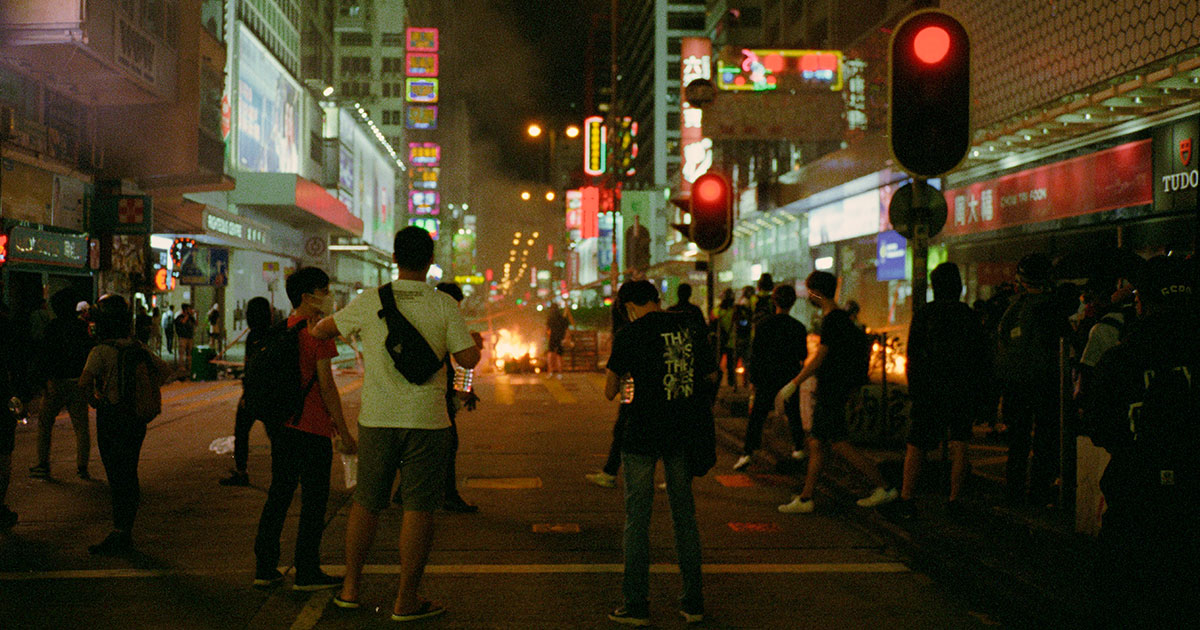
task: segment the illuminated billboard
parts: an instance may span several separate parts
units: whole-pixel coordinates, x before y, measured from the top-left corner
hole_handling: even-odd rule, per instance
[[[410,77],[434,77],[438,75],[439,63],[439,57],[437,53],[419,53],[411,52],[406,55],[406,75]]]
[[[436,103],[438,100],[438,79],[434,78],[408,78],[406,81],[406,100],[411,103]]]
[[[244,25],[239,25],[238,89],[237,160],[239,169],[253,172],[300,173],[301,91],[299,86],[275,58]]]
[[[438,193],[434,191],[410,190],[409,192],[408,209],[410,214],[421,215],[435,215],[439,214],[439,204],[440,198]]]
[[[711,168],[713,161],[713,144],[711,139],[704,136],[703,125],[703,110],[691,107],[686,101],[681,99],[681,121],[680,130],[681,166],[680,192],[690,192],[692,183]],[[711,67],[712,45],[708,38],[686,37],[681,40],[681,82],[684,87],[699,79],[711,80]]]
[[[434,240],[438,239],[439,221],[440,220],[428,217],[418,217],[409,219],[409,225],[419,227],[427,231]]]
[[[433,130],[437,129],[437,123],[438,107],[435,105],[409,105],[406,112],[406,119],[405,123],[407,129],[424,130]]]
[[[415,167],[410,170],[410,187],[414,189],[434,190],[438,188],[438,182],[440,171],[440,167]]]
[[[722,49],[718,57],[716,82],[718,89],[734,91],[771,91],[779,89],[782,84],[787,89],[812,88],[840,91],[843,85],[842,52],[833,50],[803,50],[747,49],[727,47]]]
[[[416,166],[439,166],[441,150],[437,143],[424,142],[422,143],[409,143],[409,162]]]
[[[438,41],[439,37],[437,28],[414,28],[406,28],[406,50],[409,52],[437,52],[438,48]]]
[[[603,175],[606,171],[607,139],[607,131],[602,116],[593,116],[584,119],[584,170],[585,174],[593,176]]]

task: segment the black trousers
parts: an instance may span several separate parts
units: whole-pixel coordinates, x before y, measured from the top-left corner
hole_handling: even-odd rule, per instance
[[[1053,383],[1018,387],[1007,387],[1003,395],[1002,417],[1008,427],[1009,445],[1006,468],[1006,480],[1007,492],[1011,498],[1020,498],[1027,489],[1031,500],[1044,501],[1052,499],[1053,485],[1059,474],[1059,391]],[[1028,487],[1026,481],[1026,469],[1029,466]],[[1029,461],[1032,448],[1032,462]]]
[[[258,572],[268,572],[279,566],[280,552],[280,538],[287,513],[298,485],[301,489],[301,508],[294,560],[298,577],[312,575],[320,571],[319,550],[324,527],[329,492],[332,461],[332,442],[330,438],[282,426],[271,435],[272,474],[271,483],[259,523],[255,547]]]
[[[234,457],[236,471],[246,471],[248,463],[249,442],[249,435],[256,419],[245,410],[244,398],[239,400],[235,418],[234,437]]]
[[[603,472],[612,476],[616,476],[620,470],[621,462],[621,447],[622,437],[627,419],[629,405],[623,404],[618,407],[618,415],[614,425],[612,438],[609,455],[603,468]]]
[[[132,530],[140,500],[140,487],[138,477],[138,465],[142,446],[146,433],[146,423],[109,405],[97,406],[97,443],[111,492],[114,528],[127,533]]]
[[[736,386],[736,370],[739,354],[736,349],[725,347],[721,349],[721,356],[725,358],[726,364],[726,381],[729,386]]]
[[[751,409],[744,440],[743,454],[749,455],[762,446],[762,433],[768,414],[773,410],[775,397],[787,382],[782,384],[770,383],[755,386],[754,401]],[[785,413],[795,449],[799,450],[804,448],[804,441],[805,435],[801,420],[799,401],[799,392],[797,391],[785,402]]]

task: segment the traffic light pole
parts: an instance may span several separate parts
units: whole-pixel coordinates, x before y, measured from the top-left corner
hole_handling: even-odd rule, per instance
[[[926,187],[924,178],[916,179],[917,184],[913,190],[913,211],[917,218],[914,222],[912,244],[913,252],[912,275],[912,295],[913,313],[925,305],[928,283],[927,267],[928,267],[929,232],[928,207],[931,201],[925,197]]]

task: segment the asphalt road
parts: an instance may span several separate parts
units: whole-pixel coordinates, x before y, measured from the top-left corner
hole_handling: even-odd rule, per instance
[[[75,478],[73,435],[64,415],[55,427],[51,482],[29,479],[25,470],[34,460],[35,428],[19,426],[9,504],[22,515],[19,525],[0,539],[0,629],[214,628],[381,628],[398,626],[387,618],[398,579],[400,512],[386,511],[369,563],[360,611],[344,612],[329,603],[334,592],[295,593],[286,586],[268,594],[252,589],[253,537],[269,479],[269,445],[259,424],[251,435],[251,488],[224,488],[215,483],[231,465],[231,457],[210,452],[212,440],[230,435],[240,385],[234,381],[171,384],[164,392],[165,412],[150,425],[141,461],[142,505],[135,534],[139,554],[132,558],[91,557],[85,549],[109,532],[109,499],[99,458],[93,446],[90,483]],[[481,506],[478,515],[438,514],[435,546],[423,587],[424,595],[448,605],[447,616],[410,625],[435,628],[611,628],[605,614],[620,603],[622,491],[590,486],[582,476],[602,466],[616,407],[602,398],[599,374],[569,374],[560,380],[533,375],[480,377],[477,387],[484,401],[476,412],[460,415],[459,485],[464,498]],[[979,628],[999,625],[970,608],[853,522],[854,505],[830,506],[806,516],[780,515],[774,507],[788,498],[790,478],[732,472],[733,455],[722,452],[716,469],[694,483],[704,557],[708,628]],[[675,606],[679,590],[665,493],[659,492],[652,529],[652,611],[655,627],[683,627]],[[337,460],[322,556],[330,574],[343,572],[342,544],[350,498]],[[349,419],[356,417],[362,377],[350,371],[337,376]],[[297,496],[284,532],[284,563],[289,563],[299,508]]]

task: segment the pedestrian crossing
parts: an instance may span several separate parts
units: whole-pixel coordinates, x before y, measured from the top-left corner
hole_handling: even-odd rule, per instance
[[[477,378],[476,389],[484,402],[507,406],[511,406],[527,402],[551,402],[564,405],[587,404],[603,402],[604,375],[597,373],[567,373],[559,377],[548,375],[525,375],[507,374],[487,375]]]

